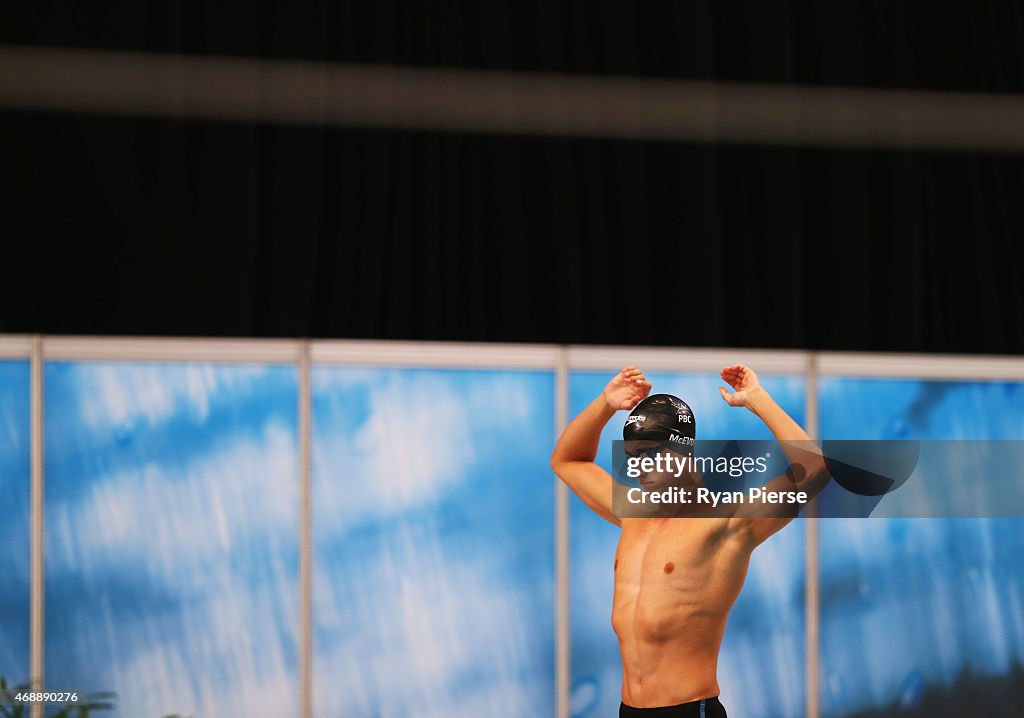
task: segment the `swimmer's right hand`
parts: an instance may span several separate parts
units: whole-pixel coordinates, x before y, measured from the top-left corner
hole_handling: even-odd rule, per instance
[[[604,390],[603,395],[608,406],[614,410],[630,410],[650,394],[651,388],[651,383],[647,381],[641,370],[631,365],[626,367],[610,381]]]

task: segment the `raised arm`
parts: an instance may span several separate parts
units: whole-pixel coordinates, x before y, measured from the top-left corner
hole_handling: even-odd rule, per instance
[[[617,410],[630,410],[649,394],[651,386],[640,370],[632,366],[627,366],[611,380],[602,393],[570,423],[558,441],[551,458],[551,466],[555,472],[585,504],[602,517],[619,526],[621,521],[612,514],[612,477],[594,462],[598,451],[601,431]]]
[[[721,378],[733,388],[734,392],[719,388],[723,398],[730,406],[747,408],[764,422],[781,446],[791,466],[791,471],[772,479],[764,488],[770,492],[805,492],[809,500],[818,494],[828,482],[829,478],[822,454],[806,431],[782,409],[762,386],[755,372],[745,365],[733,365],[722,370]],[[764,504],[745,505],[744,510],[737,512],[736,518],[744,528],[750,531],[751,538],[758,544],[790,522],[805,504]]]

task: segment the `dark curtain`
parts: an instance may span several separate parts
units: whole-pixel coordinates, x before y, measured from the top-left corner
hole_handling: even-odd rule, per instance
[[[943,153],[591,140],[243,124],[0,111],[0,224],[4,237],[0,332],[396,338],[1004,353],[1021,353],[1024,310],[1024,155],[960,152]],[[0,43],[341,61],[1013,93],[1024,92],[1024,10],[1018,3],[766,2],[424,2],[82,3],[6,2],[0,11]]]

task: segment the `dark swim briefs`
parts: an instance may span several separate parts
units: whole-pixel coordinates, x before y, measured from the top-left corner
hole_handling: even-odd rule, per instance
[[[635,708],[621,703],[619,715],[620,718],[727,718],[726,710],[717,697],[713,697],[671,706],[648,708]]]

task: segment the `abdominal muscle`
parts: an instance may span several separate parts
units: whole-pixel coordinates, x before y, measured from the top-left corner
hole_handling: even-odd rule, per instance
[[[668,706],[718,695],[717,660],[728,613],[743,584],[752,548],[728,529],[728,519],[712,518],[669,519],[622,519],[622,531],[615,563],[615,590],[611,622],[619,640],[623,666],[622,702],[637,708]]]

